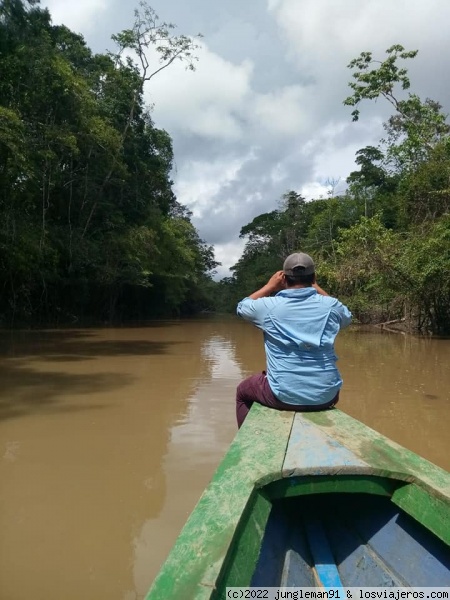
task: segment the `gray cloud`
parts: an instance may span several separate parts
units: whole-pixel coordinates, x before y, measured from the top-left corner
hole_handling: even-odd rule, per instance
[[[336,0],[329,2],[318,0],[273,0],[254,2],[235,0],[220,3],[207,0],[154,0],[151,4],[163,20],[176,23],[179,32],[191,35],[201,32],[205,35],[197,71],[186,73],[180,64],[162,72],[147,91],[148,102],[155,104],[153,115],[156,126],[165,128],[173,138],[175,157],[173,177],[178,198],[194,212],[193,220],[202,238],[216,246],[218,259],[223,261],[222,275],[238,258],[243,244],[238,238],[240,228],[261,213],[275,209],[283,192],[293,189],[309,197],[326,192],[326,178],[346,178],[354,168],[354,151],[369,144],[376,144],[383,134],[382,123],[390,113],[390,107],[381,101],[361,106],[361,122],[351,124],[350,109],[341,103],[349,93],[347,83],[352,75],[345,65],[363,50],[372,50],[379,59],[390,45],[401,42],[407,49],[419,49],[419,56],[408,65],[414,93],[441,101],[449,111],[450,86],[445,63],[436,58],[449,55],[450,43],[447,24],[450,20],[450,5],[444,0],[396,0]],[[84,34],[90,47],[101,52],[111,47],[110,34],[129,26],[133,19],[133,8],[119,0],[79,0],[75,10],[64,0],[46,0],[56,19]]]

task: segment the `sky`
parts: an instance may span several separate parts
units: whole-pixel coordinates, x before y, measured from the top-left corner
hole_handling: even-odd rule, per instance
[[[239,238],[240,229],[258,215],[278,208],[283,194],[293,189],[309,200],[327,196],[330,181],[338,182],[337,191],[345,189],[345,180],[356,167],[354,161],[356,151],[370,144],[375,146],[383,136],[382,124],[391,114],[390,105],[382,100],[361,105],[360,119],[356,124],[351,121],[351,108],[342,104],[351,91],[347,83],[352,79],[347,64],[363,51],[371,51],[376,59],[384,60],[386,48],[399,43],[409,50],[419,49],[418,57],[407,62],[412,92],[441,102],[445,111],[450,112],[450,83],[446,61],[450,53],[450,2],[446,0],[215,0],[149,0],[161,20],[176,24],[176,33],[192,36],[202,33],[195,72],[189,71],[180,63],[175,63],[152,79],[145,91],[146,100],[152,107],[155,126],[165,129],[172,137],[175,157],[172,176],[176,198],[193,212],[192,220],[203,240],[214,246],[216,259],[222,263],[216,277],[228,276],[230,267],[240,258],[245,240]],[[41,0],[41,5],[49,8],[54,24],[63,23],[84,37],[94,53],[115,49],[110,35],[132,26],[136,5],[122,0]]]

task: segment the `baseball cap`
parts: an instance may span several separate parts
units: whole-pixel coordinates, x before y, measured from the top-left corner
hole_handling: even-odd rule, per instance
[[[307,254],[300,252],[289,255],[285,260],[283,266],[283,270],[285,274],[292,277],[305,275],[309,275],[315,273],[315,266],[313,261],[311,257]]]

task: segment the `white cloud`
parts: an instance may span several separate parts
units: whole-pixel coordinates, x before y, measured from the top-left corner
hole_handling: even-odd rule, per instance
[[[298,85],[293,86],[288,86],[276,91],[264,94],[255,94],[253,102],[251,106],[251,117],[256,127],[261,127],[269,133],[281,136],[295,136],[306,129],[309,125],[308,116],[305,106],[305,90]]]
[[[208,49],[207,45],[202,43],[198,52],[199,59],[195,73],[186,70],[182,63],[174,64],[168,69],[161,72],[149,85],[146,91],[146,97],[149,104],[154,104],[154,116],[158,124],[169,130],[230,143],[249,138],[273,136],[295,136],[311,127],[310,116],[307,111],[309,97],[300,85],[288,85],[266,93],[258,93],[252,88],[253,62],[244,59],[240,64],[233,64]]]
[[[308,182],[302,185],[300,193],[306,200],[310,200],[322,198],[326,198],[330,190],[330,185],[324,185],[316,181],[312,182]]]
[[[375,58],[384,58],[384,51],[394,43],[400,43],[408,49],[419,49],[419,56],[406,64],[411,77],[411,90],[422,96],[437,99],[449,112],[450,85],[444,60],[436,60],[450,53],[450,38],[447,24],[450,20],[450,3],[445,0],[334,0],[268,0],[259,4],[234,1],[221,4],[220,19],[209,0],[196,0],[196,14],[181,0],[152,0],[152,4],[164,19],[174,20],[182,32],[189,34],[198,27],[207,37],[201,43],[196,72],[186,71],[181,63],[172,65],[153,79],[146,92],[147,103],[155,105],[153,116],[156,126],[166,128],[174,142],[176,170],[173,174],[178,200],[191,208],[200,235],[209,243],[215,243],[217,257],[228,267],[239,259],[243,244],[237,238],[239,229],[257,215],[275,209],[280,196],[291,188],[310,198],[327,195],[327,179],[345,179],[354,168],[355,151],[369,144],[376,145],[384,133],[382,123],[392,111],[390,106],[382,101],[362,104],[360,122],[351,123],[350,109],[341,103],[351,92],[347,85],[352,76],[346,65],[363,50],[373,51]],[[42,0],[50,9],[54,20],[89,35],[99,48],[104,48],[102,33],[117,31],[132,24],[132,11],[118,0],[79,0],[76,4],[61,0]]]
[[[225,244],[217,244],[215,247],[215,256],[217,261],[222,264],[217,269],[217,274],[214,279],[220,279],[224,277],[230,276],[229,268],[236,264],[242,254],[245,244],[245,240],[238,239]]]
[[[344,182],[351,171],[356,169],[355,158],[356,152],[361,148],[367,145],[378,145],[378,137],[374,132],[382,131],[382,123],[380,118],[371,118],[358,125],[357,133],[355,130],[355,125],[349,122],[332,122],[318,131],[316,135],[310,138],[303,150],[304,154],[313,156],[313,176],[317,182],[340,179]]]
[[[187,160],[178,173],[175,191],[179,201],[190,208],[193,212],[194,217],[201,218],[206,209],[211,210],[211,201],[221,190],[232,182],[236,180],[243,165],[255,158],[251,150],[247,155],[239,157],[223,157],[219,159],[211,161]],[[217,207],[218,210],[224,207]]]
[[[273,184],[276,184],[285,180],[288,174],[288,170],[287,170],[286,166],[281,163],[276,163],[278,164],[275,164],[270,173],[270,177],[272,181]]]
[[[44,0],[41,4],[49,8],[52,18],[53,23],[58,24],[63,24],[77,32],[81,31],[85,32],[94,29],[98,24],[100,18],[107,9],[110,3],[109,0],[78,0],[75,2],[69,2],[66,0]]]
[[[203,137],[225,141],[232,141],[241,138],[243,130],[238,114],[242,109],[250,92],[250,80],[253,68],[252,62],[245,60],[236,65],[211,52],[203,42],[197,52],[199,59],[195,73],[186,70],[182,63],[175,63],[158,75],[147,88],[146,95],[149,103],[155,103],[155,117],[161,125],[170,131],[174,130]]]
[[[373,51],[376,56],[383,57],[385,49],[398,42],[408,49],[420,49],[419,58],[409,63],[413,70],[417,65],[421,55],[425,57],[428,48],[435,48],[436,43],[443,44],[450,49],[447,24],[450,19],[450,4],[442,0],[430,0],[426,3],[421,0],[364,0],[334,0],[330,2],[322,0],[279,0],[273,8],[273,13],[281,30],[288,41],[292,59],[302,73],[311,75],[324,90],[333,95],[332,85],[337,81],[346,83],[350,78],[350,73],[345,68],[349,61],[365,50]],[[421,64],[420,71],[425,77],[428,70]],[[429,65],[432,72],[437,67],[434,55],[434,63]]]
[[[283,0],[267,0],[267,2],[268,10],[271,11],[277,8]]]

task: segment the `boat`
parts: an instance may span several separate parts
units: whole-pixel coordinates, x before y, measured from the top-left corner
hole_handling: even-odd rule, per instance
[[[280,412],[255,404],[194,510],[149,591],[145,600],[216,600],[225,598],[228,587],[310,587],[326,589],[333,587],[423,587],[450,586],[450,474],[337,409],[306,413]]]

